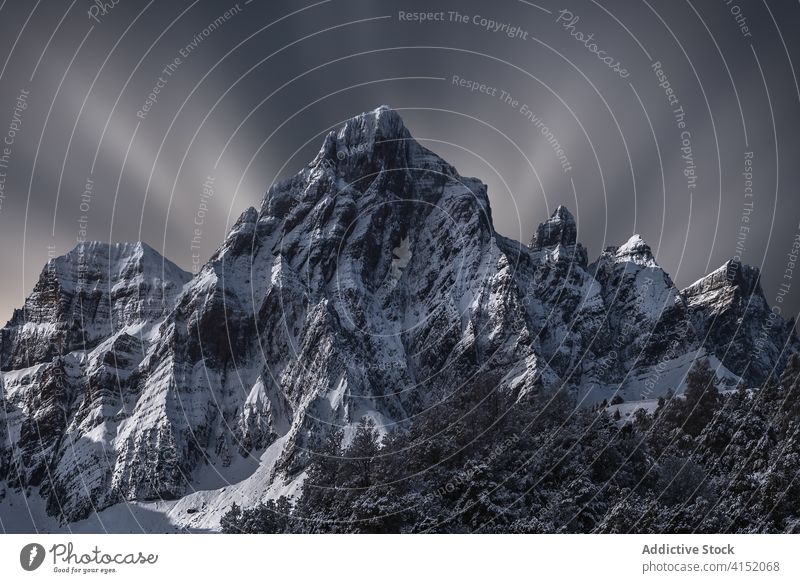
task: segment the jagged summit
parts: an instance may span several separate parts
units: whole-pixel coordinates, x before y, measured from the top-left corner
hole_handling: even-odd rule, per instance
[[[129,259],[144,260],[146,261],[153,258],[165,261],[170,264],[172,263],[152,247],[143,241],[125,242],[117,242],[113,243],[96,240],[78,242],[74,247],[61,256],[52,259],[47,263],[61,263],[74,261],[79,256],[117,261]]]
[[[546,248],[552,247],[558,244],[565,245],[574,245],[577,241],[577,224],[573,216],[565,206],[559,205],[548,220],[540,224],[529,246],[534,250],[540,250]]]
[[[658,267],[650,247],[639,234],[634,234],[622,245],[615,248],[614,253],[616,261],[628,261],[651,267]]]
[[[156,285],[160,280],[184,283],[190,279],[190,275],[143,241],[110,243],[99,241],[80,242],[66,254],[50,260],[44,269],[41,277],[56,276],[59,280],[62,288],[73,292],[79,289],[98,289],[104,286],[109,289],[116,287],[133,277],[137,276],[150,280]]]
[[[318,154],[310,166],[317,166],[322,163],[329,167],[334,166],[341,169],[356,166],[365,161],[376,161],[386,166],[408,161],[408,157],[416,152],[411,151],[421,148],[411,135],[398,112],[383,104],[374,110],[362,113],[347,120],[336,129],[329,132],[325,138]]]
[[[288,227],[293,228],[301,216],[313,216],[324,222],[352,219],[350,205],[377,210],[384,203],[396,204],[401,200],[423,212],[420,203],[427,205],[428,210],[445,208],[455,200],[465,214],[476,213],[487,233],[493,233],[490,205],[485,185],[478,179],[461,176],[453,166],[414,139],[397,111],[385,105],[353,117],[326,134],[319,152],[313,161],[293,176],[271,187],[264,198],[259,213],[259,221],[288,221]],[[334,227],[338,229],[349,225],[345,224]],[[453,199],[445,204],[444,199]]]
[[[158,319],[171,309],[175,298],[192,276],[143,242],[108,243],[97,241],[81,242],[66,254],[49,260],[23,307],[14,311],[11,318],[1,332],[0,369],[4,370],[41,363],[80,347],[85,348],[125,326],[150,322]]]
[[[128,259],[147,262],[151,260],[162,261],[171,266],[175,265],[159,252],[144,241],[124,242],[107,242],[94,240],[77,243],[72,249],[63,255],[50,260],[56,262],[71,261],[78,256],[103,258],[113,261],[122,261]]]
[[[409,138],[410,134],[398,112],[385,104],[369,112],[365,112],[350,119],[334,132],[340,146],[357,146],[362,145],[367,146],[374,145],[376,142]]]
[[[642,236],[638,234],[633,234],[626,242],[621,245],[614,245],[605,247],[605,248],[595,263],[634,263],[644,267],[658,267],[651,249]]]
[[[397,111],[384,105],[377,109],[357,115],[326,135],[319,153],[308,167],[311,171],[318,172],[321,179],[328,177],[363,192],[381,175],[392,174],[381,179],[392,181],[394,190],[401,190],[403,181],[419,179],[422,172],[445,178],[461,179],[455,168],[431,151],[421,145],[413,138]]]
[[[736,292],[744,298],[756,293],[763,296],[760,284],[760,270],[756,267],[747,265],[735,260],[729,260],[717,269],[688,286],[682,292],[687,295],[692,296],[728,289],[732,292]]]
[[[707,346],[724,346],[724,350],[720,351],[720,360],[733,372],[751,379],[763,379],[782,370],[790,354],[799,349],[793,320],[786,321],[771,310],[761,287],[759,269],[730,260],[713,272],[684,289],[681,293],[687,306],[693,311],[699,336]]]
[[[110,253],[120,255],[130,255],[141,252],[148,251],[156,252],[151,247],[142,241],[128,242],[118,242],[114,243],[97,240],[87,241],[79,242],[69,251],[64,255],[70,255],[78,253]]]
[[[592,265],[591,269],[598,274],[600,269],[615,269],[618,267],[625,269],[633,268],[638,269],[647,268],[661,270],[654,258],[650,247],[639,234],[633,234],[624,244],[617,246],[607,246],[598,258]]]
[[[634,234],[621,246],[617,250],[617,255],[621,255],[650,253],[650,248],[644,240],[639,234]]]

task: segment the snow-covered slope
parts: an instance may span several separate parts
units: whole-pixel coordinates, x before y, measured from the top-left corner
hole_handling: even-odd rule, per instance
[[[296,175],[270,189],[259,209],[245,210],[212,258],[193,279],[143,245],[88,245],[50,263],[25,305],[2,331],[4,430],[0,435],[0,476],[13,499],[20,488],[35,498],[42,496],[47,511],[58,521],[102,520],[108,530],[129,501],[139,513],[161,513],[163,520],[146,523],[213,530],[232,501],[246,505],[301,488],[307,466],[332,427],[344,427],[347,442],[361,417],[372,417],[382,432],[407,425],[421,409],[435,407],[477,377],[514,396],[541,390],[573,390],[588,404],[619,393],[627,400],[650,399],[680,386],[693,360],[708,355],[725,383],[762,381],[767,367],[784,362],[778,345],[798,346],[789,324],[779,322],[783,337],[772,336],[757,366],[742,372],[728,355],[733,323],[743,320],[733,345],[754,346],[760,314],[743,308],[745,292],[730,292],[712,275],[681,293],[656,263],[648,246],[637,235],[589,265],[573,216],[562,206],[537,230],[529,247],[495,233],[486,188],[478,179],[467,178],[412,138],[398,114],[385,106],[356,117],[327,135],[316,158]],[[748,287],[747,298],[763,298],[756,286]]]

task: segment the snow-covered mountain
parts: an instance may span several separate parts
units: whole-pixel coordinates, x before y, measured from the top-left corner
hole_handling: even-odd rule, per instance
[[[395,111],[385,106],[353,118],[327,136],[316,158],[298,174],[270,189],[259,208],[244,211],[210,261],[193,278],[143,244],[85,244],[47,264],[33,292],[1,332],[2,421],[0,436],[0,508],[41,505],[53,519],[29,510],[26,517],[37,528],[56,528],[91,517],[93,528],[120,530],[137,520],[135,529],[165,530],[173,526],[214,529],[230,503],[250,504],[301,488],[307,466],[332,426],[344,426],[346,442],[364,415],[374,419],[381,431],[403,426],[423,409],[435,406],[477,375],[488,375],[500,390],[513,395],[564,388],[589,405],[618,394],[627,401],[653,399],[671,389],[679,391],[692,361],[708,356],[722,384],[758,384],[800,347],[793,324],[771,316],[754,268],[729,263],[682,291],[677,289],[638,234],[589,265],[574,217],[562,206],[538,228],[529,247],[508,239],[494,231],[486,187],[478,179],[461,177],[453,167],[414,140]]]

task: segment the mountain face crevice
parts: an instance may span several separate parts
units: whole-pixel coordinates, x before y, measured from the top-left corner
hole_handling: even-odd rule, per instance
[[[0,483],[43,497],[49,512],[63,521],[74,521],[121,501],[177,500],[176,509],[203,501],[206,515],[178,518],[212,527],[231,502],[250,503],[301,487],[305,469],[332,428],[343,427],[346,444],[365,415],[383,431],[404,427],[414,416],[449,399],[476,375],[491,373],[500,391],[519,396],[533,392],[568,390],[590,405],[617,394],[627,401],[652,400],[670,390],[681,392],[686,373],[697,358],[709,358],[723,386],[757,386],[800,347],[792,324],[771,316],[754,268],[730,263],[683,290],[678,290],[638,234],[589,263],[573,215],[562,205],[536,231],[529,247],[495,233],[485,184],[467,177],[413,139],[397,112],[384,106],[353,118],[326,136],[317,157],[296,175],[270,188],[259,208],[244,211],[209,261],[193,278],[146,245],[87,243],[48,263],[30,296],[0,332],[3,426],[0,435]]]

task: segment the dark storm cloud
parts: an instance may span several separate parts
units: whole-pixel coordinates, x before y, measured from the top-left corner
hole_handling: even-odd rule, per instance
[[[790,60],[797,61],[800,5],[737,0],[700,2],[414,2],[207,2],[160,3],[123,0],[105,12],[87,0],[71,3],[5,1],[0,12],[0,56],[5,63],[0,80],[0,134],[15,130],[3,175],[0,233],[5,277],[0,284],[2,315],[6,317],[31,289],[48,255],[64,253],[81,237],[111,241],[143,239],[186,268],[208,258],[240,211],[259,202],[270,182],[294,172],[315,155],[324,130],[353,115],[385,103],[400,110],[413,135],[468,174],[488,183],[497,230],[526,243],[537,224],[562,202],[578,216],[580,237],[593,255],[640,232],[679,285],[692,282],[734,255],[762,268],[768,300],[774,304],[785,275],[800,216],[797,200],[800,97]],[[800,305],[800,291],[791,288],[781,308],[793,316]],[[745,196],[745,157],[752,163],[752,197]],[[443,13],[440,19],[423,22],[408,20],[414,12]]]

